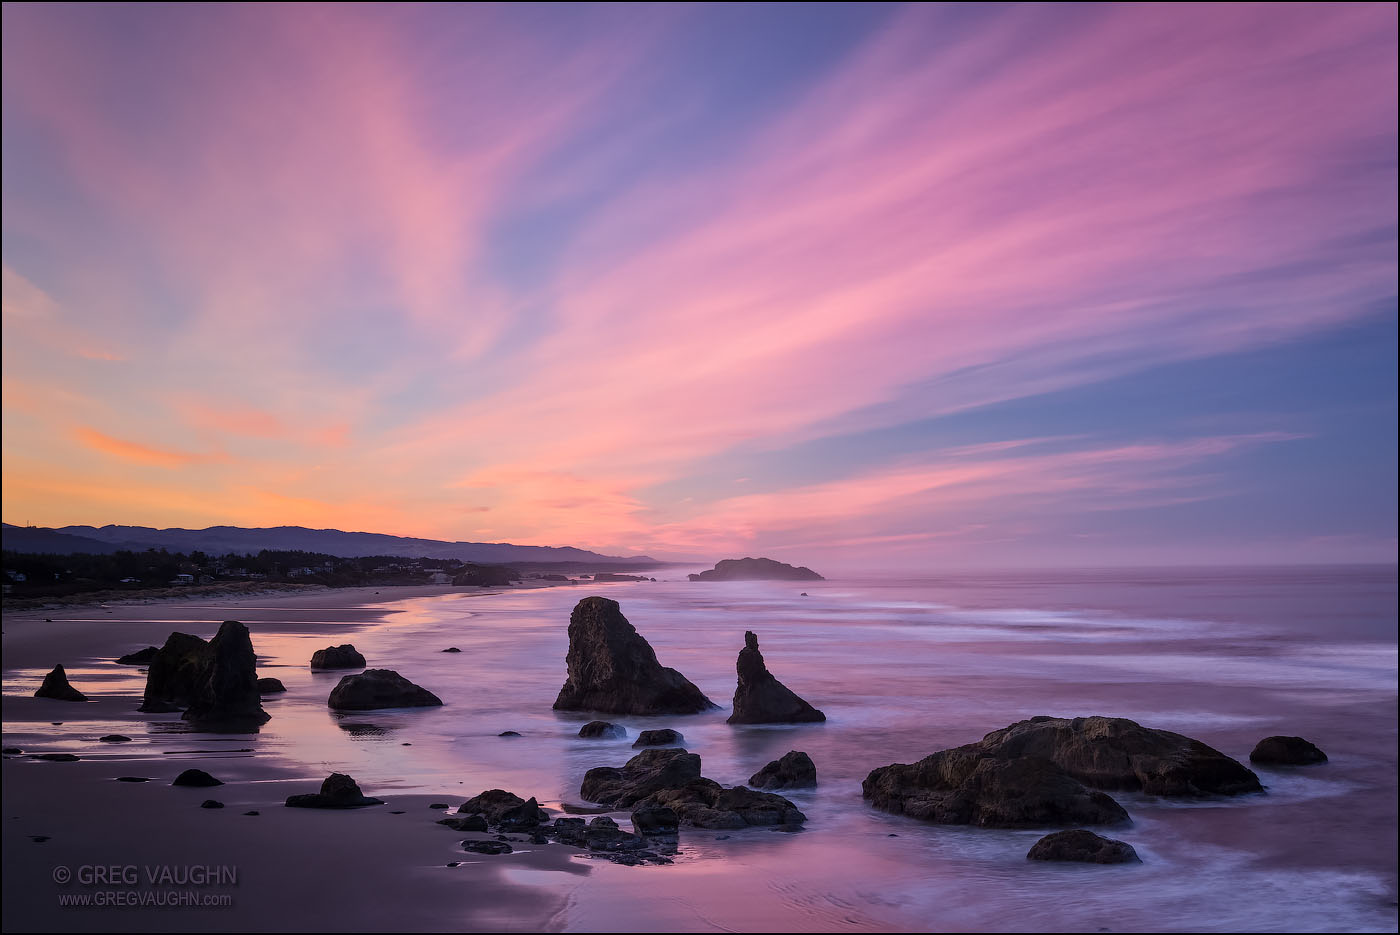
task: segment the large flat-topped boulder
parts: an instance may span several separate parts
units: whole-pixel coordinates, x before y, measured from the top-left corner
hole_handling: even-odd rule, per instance
[[[697,687],[676,670],[660,665],[652,648],[623,615],[618,602],[595,596],[580,600],[571,614],[567,660],[568,676],[553,706],[557,710],[594,711],[617,714],[648,715],[674,715],[698,713],[716,707]]]
[[[1093,788],[1140,790],[1148,794],[1165,796],[1230,795],[1263,791],[1257,776],[1241,763],[1199,741],[1169,731],[1147,728],[1127,719],[1106,717],[1059,718],[1040,716],[988,733],[977,746],[1001,759],[1036,755],[1050,760],[1072,776]]]
[[[755,634],[746,631],[744,648],[740,651],[736,664],[738,678],[732,712],[727,722],[733,724],[794,723],[826,721],[825,715],[790,690],[768,671]]]

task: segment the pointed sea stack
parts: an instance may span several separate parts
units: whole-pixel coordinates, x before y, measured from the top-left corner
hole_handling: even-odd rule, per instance
[[[66,673],[62,664],[58,664],[46,675],[40,688],[34,693],[34,697],[77,702],[86,702],[86,696],[70,685],[66,677]]]
[[[652,648],[621,613],[618,602],[595,596],[583,599],[575,607],[570,619],[567,661],[568,676],[553,706],[557,710],[596,711],[617,714],[648,715],[676,715],[697,713],[717,707],[697,687],[677,671],[660,665]]]
[[[767,669],[754,632],[745,632],[745,646],[739,653],[736,665],[738,677],[732,713],[727,722],[731,724],[796,723],[826,721],[825,715],[802,699],[781,683]]]
[[[246,626],[237,621],[224,621],[215,637],[208,645],[208,662],[205,672],[197,684],[189,706],[183,715],[184,720],[204,723],[234,725],[242,724],[259,725],[271,719],[261,707],[261,695],[255,670],[256,658]]]

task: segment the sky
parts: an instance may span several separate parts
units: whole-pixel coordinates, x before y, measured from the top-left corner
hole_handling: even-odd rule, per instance
[[[824,569],[1396,561],[1397,9],[1394,4],[955,5],[5,5],[3,16],[3,518],[17,524],[294,525],[712,559],[758,554]]]

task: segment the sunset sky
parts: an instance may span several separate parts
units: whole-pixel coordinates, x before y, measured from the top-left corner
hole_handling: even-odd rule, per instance
[[[4,521],[35,524],[294,525],[714,559],[757,553],[819,567],[1394,561],[1396,552],[1397,10],[1396,5],[936,6],[71,6],[5,5],[3,116]]]

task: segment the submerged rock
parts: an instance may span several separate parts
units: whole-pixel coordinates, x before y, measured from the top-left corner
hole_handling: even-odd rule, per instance
[[[825,721],[825,715],[802,699],[781,683],[767,669],[755,633],[745,632],[745,647],[740,651],[736,664],[738,680],[734,697],[733,710],[727,722],[733,724],[788,723],[817,722]]]
[[[671,729],[655,729],[641,732],[633,745],[634,748],[652,746],[679,746],[684,740],[683,734]]]
[[[342,644],[338,646],[328,647],[314,652],[310,664],[310,668],[318,669],[363,668],[367,665],[364,656],[358,652],[352,644]]]
[[[1324,752],[1305,739],[1295,736],[1271,736],[1260,741],[1249,755],[1250,762],[1272,765],[1309,765],[1326,762],[1328,758]]]
[[[332,708],[342,710],[366,710],[401,707],[442,706],[442,701],[433,693],[414,684],[392,670],[382,669],[367,669],[363,673],[344,676],[330,694],[327,704]]]
[[[63,665],[58,664],[46,675],[39,689],[35,690],[34,697],[75,702],[83,702],[87,700],[86,696],[69,684]]]
[[[287,798],[285,803],[287,807],[320,808],[325,809],[346,809],[383,804],[381,799],[364,796],[357,784],[349,775],[338,773],[331,773],[323,782],[319,793],[293,795]]]
[[[1049,861],[1072,861],[1105,864],[1141,862],[1133,847],[1125,842],[1104,837],[1084,829],[1062,831],[1050,834],[1037,841],[1028,852],[1027,859]]]
[[[469,852],[490,855],[512,854],[512,847],[507,843],[499,841],[481,840],[463,840],[461,844],[462,849]]]
[[[445,653],[457,654],[462,652],[459,648],[455,647],[450,647],[439,651]]]
[[[798,751],[790,751],[778,760],[770,762],[749,779],[749,785],[754,788],[762,789],[804,788],[817,786],[815,765],[807,753]]]
[[[209,787],[222,785],[222,782],[203,770],[195,768],[189,768],[180,773],[171,784],[175,786],[196,787]]]
[[[624,727],[613,723],[601,720],[594,720],[581,727],[578,733],[579,738],[596,739],[618,739],[625,738],[627,733]]]
[[[282,693],[286,691],[285,687],[279,679],[271,677],[257,679],[257,687],[260,694],[269,694]]]
[[[139,666],[144,665],[149,665],[156,657],[160,651],[157,647],[152,646],[141,650],[121,656],[116,661],[118,664]]]
[[[716,707],[697,687],[677,671],[660,665],[652,648],[623,615],[617,602],[596,596],[582,599],[571,613],[567,659],[568,676],[553,706],[556,710],[578,710],[640,715],[673,715],[697,713]]]
[[[131,742],[132,738],[124,735],[116,734],[110,734],[99,737],[99,742],[110,743],[120,743]]]
[[[200,807],[204,809],[221,809],[225,807],[223,803],[217,800],[210,799],[203,802]]]
[[[825,580],[822,576],[804,566],[795,566],[765,558],[742,558],[718,561],[714,569],[687,576],[690,581],[765,580]]]

